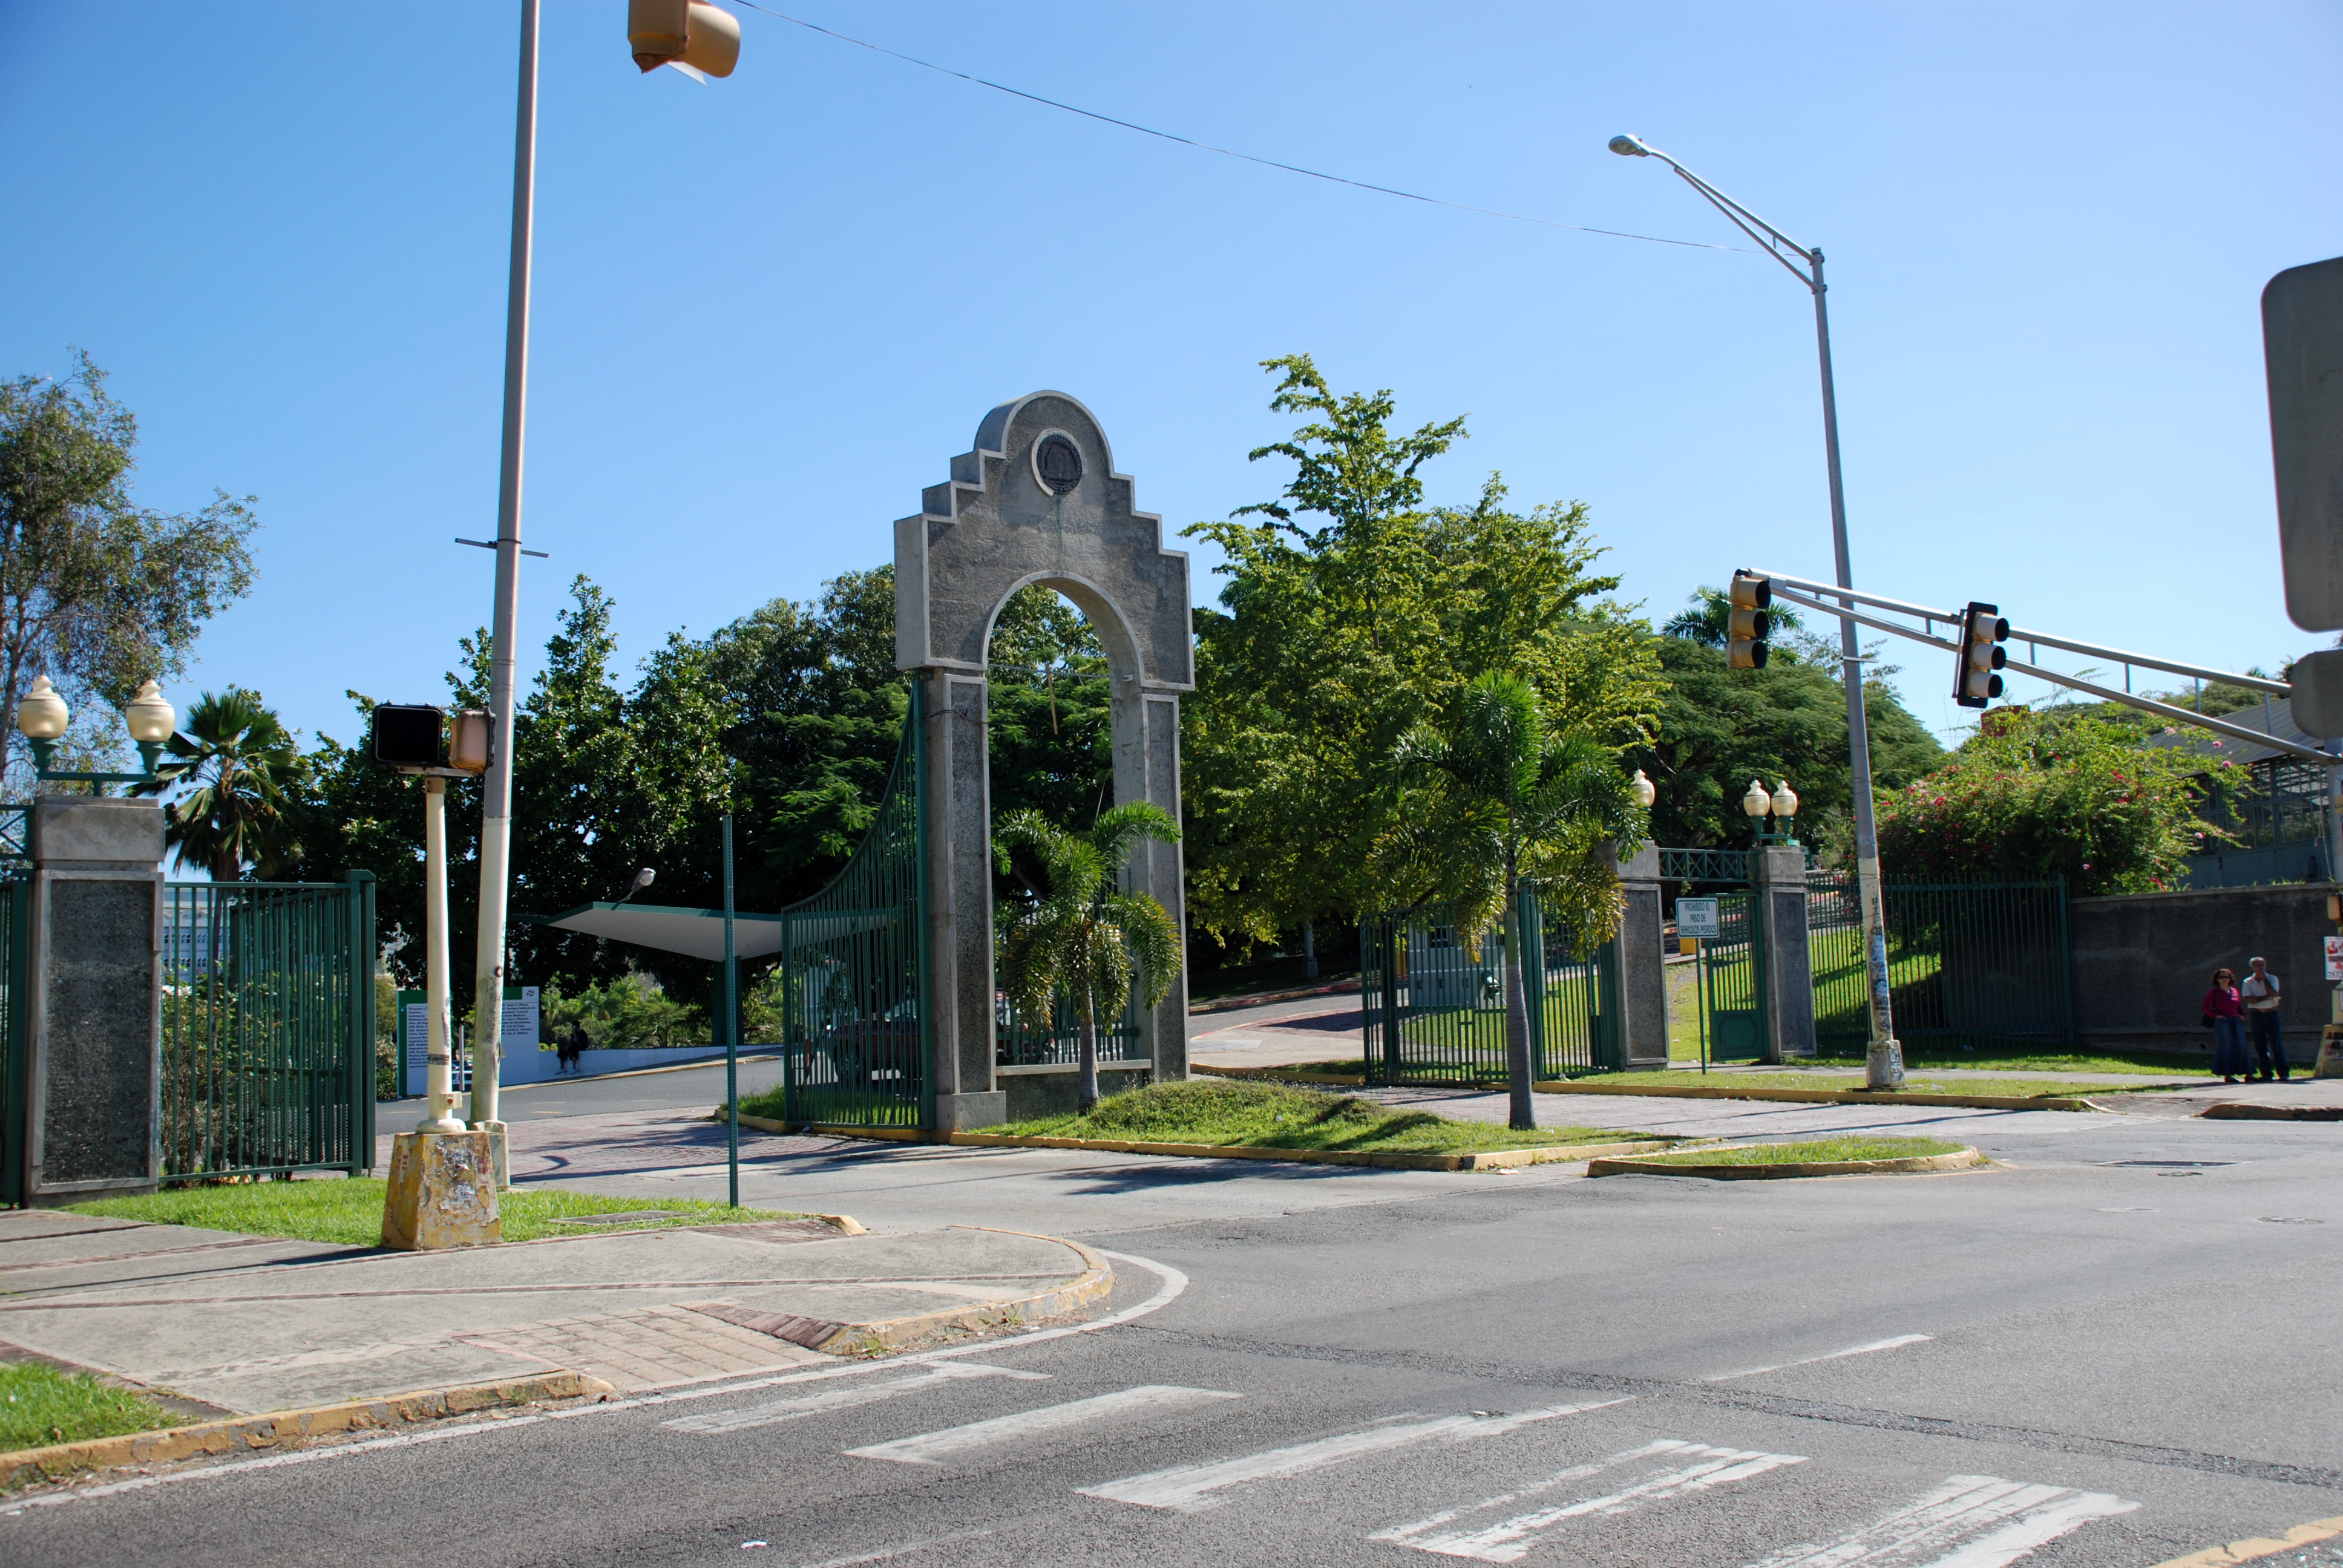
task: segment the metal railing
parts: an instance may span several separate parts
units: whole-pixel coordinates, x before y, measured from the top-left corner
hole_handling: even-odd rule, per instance
[[[2071,1045],[2075,1038],[2066,891],[2064,879],[2026,882],[1932,882],[1887,879],[1883,890],[1896,1032],[1908,1047],[1954,1048],[2017,1042]],[[1844,872],[1809,872],[1807,909],[1817,1043],[1824,1054],[1861,1054],[1868,1039],[1867,983],[1854,879]]]
[[[1003,995],[996,1000],[996,1063],[1002,1066],[1059,1065],[1076,1063],[1079,1059],[1079,1022],[1071,998],[1059,997],[1046,1030],[1014,1012]],[[1119,1019],[1101,1022],[1097,1038],[1098,1060],[1102,1064],[1152,1064],[1141,1047],[1139,1010],[1135,986]]]
[[[165,1182],[339,1169],[357,1176],[372,1168],[374,1146],[374,885],[371,874],[358,873],[342,883],[166,883],[162,895],[162,1046],[159,1129]]]
[[[1460,931],[1444,906],[1371,914],[1361,926],[1363,1015],[1365,1077],[1373,1083],[1497,1081],[1508,1075],[1503,980],[1504,958],[1514,933],[1498,930]],[[1584,950],[1560,920],[1548,922],[1534,888],[1524,888],[1520,920],[1524,951],[1536,955],[1522,972],[1534,1078],[1544,1080],[1621,1065],[1612,943]]]
[[[914,682],[912,706],[889,781],[870,829],[846,866],[825,890],[782,910],[785,1002],[784,1080],[787,1119],[793,1122],[917,1127],[930,1123],[923,997],[926,931],[920,880],[924,839],[920,801],[925,766],[921,688]]]

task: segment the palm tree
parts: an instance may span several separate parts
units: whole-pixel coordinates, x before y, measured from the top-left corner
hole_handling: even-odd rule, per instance
[[[1664,622],[1662,633],[1715,648],[1724,648],[1729,639],[1732,606],[1726,594],[1717,588],[1703,586],[1687,599],[1687,607]],[[1777,630],[1801,630],[1804,625],[1795,610],[1784,607],[1774,607],[1766,611],[1772,627]]]
[[[1630,853],[1647,830],[1647,818],[1612,747],[1582,731],[1550,728],[1535,690],[1517,677],[1493,670],[1472,681],[1439,725],[1421,726],[1402,740],[1393,761],[1409,799],[1399,827],[1380,848],[1379,857],[1396,878],[1453,903],[1459,930],[1482,930],[1502,916],[1506,932],[1503,984],[1511,1123],[1515,1131],[1535,1128],[1530,1035],[1523,975],[1522,885],[1534,879],[1544,907],[1564,918],[1583,944],[1606,940],[1616,931],[1622,906],[1617,879],[1602,852],[1610,845]]]
[[[1141,801],[1101,813],[1086,835],[1058,829],[1036,811],[1019,811],[1005,819],[995,831],[995,856],[1002,873],[1018,877],[1027,893],[1005,913],[998,967],[1012,1009],[1028,1020],[1050,1019],[1060,995],[1072,999],[1079,1031],[1079,1110],[1086,1114],[1098,1103],[1097,1028],[1101,1015],[1120,1016],[1136,983],[1148,1008],[1160,1003],[1182,963],[1179,928],[1155,897],[1118,888],[1117,872],[1132,848],[1144,839],[1175,843],[1180,836],[1177,822],[1158,806]]]
[[[158,766],[156,783],[140,787],[140,792],[159,794],[174,785],[194,784],[193,790],[166,807],[166,840],[182,863],[202,863],[216,882],[240,880],[248,864],[266,879],[287,870],[299,858],[289,809],[306,766],[290,735],[256,691],[233,687],[216,695],[206,692],[194,706],[183,729],[166,742],[172,759]]]

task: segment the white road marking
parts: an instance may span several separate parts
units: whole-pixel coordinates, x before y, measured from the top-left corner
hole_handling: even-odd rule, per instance
[[[1231,1487],[1297,1475],[1367,1454],[1382,1452],[1434,1440],[1455,1442],[1505,1433],[1534,1422],[1629,1402],[1629,1398],[1540,1409],[1515,1415],[1492,1417],[1450,1416],[1403,1424],[1382,1424],[1308,1442],[1209,1463],[1179,1467],[1123,1478],[1081,1491],[1081,1494],[1147,1507],[1194,1513],[1226,1501],[1211,1494]]]
[[[1735,1380],[1826,1361],[1872,1353],[1933,1341],[1932,1335],[1915,1333],[1894,1337],[1815,1356],[1751,1368],[1710,1377],[1702,1381],[1710,1382]]]
[[[2142,1505],[2111,1495],[1976,1475],[1956,1475],[1894,1513],[1822,1545],[1800,1543],[1774,1553],[1752,1568],[2005,1568],[2023,1555],[2088,1522],[2133,1512]]]
[[[1240,1398],[1240,1393],[1172,1385],[1141,1385],[1129,1389],[846,1451],[849,1455],[917,1464],[940,1464],[949,1455],[1132,1412]]]
[[[1647,1503],[1707,1490],[1805,1461],[1805,1457],[1718,1448],[1676,1440],[1658,1440],[1647,1445],[1567,1469],[1518,1491],[1385,1531],[1369,1538],[1431,1553],[1502,1563],[1515,1563],[1578,1518],[1629,1513]],[[1564,1505],[1537,1508],[1477,1529],[1461,1531],[1443,1529],[1465,1514],[1502,1507],[1615,1467],[1656,1459],[1669,1467],[1624,1487]]]
[[[739,1408],[674,1419],[660,1423],[669,1429],[699,1432],[724,1432],[771,1425],[826,1412],[880,1402],[956,1381],[997,1377],[1028,1381],[1047,1381],[1049,1374],[977,1364],[945,1363],[932,1366],[913,1376],[885,1382],[860,1384]]]

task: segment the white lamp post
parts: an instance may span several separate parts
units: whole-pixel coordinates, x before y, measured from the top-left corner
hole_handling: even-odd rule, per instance
[[[1653,806],[1656,798],[1656,788],[1643,769],[1637,769],[1631,782],[1631,791],[1638,806],[1647,810]]]
[[[176,713],[154,679],[147,679],[122,710],[128,733],[140,752],[143,767],[138,773],[59,771],[50,769],[56,743],[67,731],[71,717],[69,707],[45,674],[36,678],[19,703],[15,717],[18,729],[25,735],[34,756],[36,778],[41,780],[106,783],[155,783],[160,753],[176,726]]]

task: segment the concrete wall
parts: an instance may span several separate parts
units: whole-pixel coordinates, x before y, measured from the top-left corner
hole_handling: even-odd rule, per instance
[[[1006,1097],[1007,1121],[1017,1121],[1050,1116],[1073,1114],[1078,1109],[1078,1066],[1051,1064],[1047,1065],[1002,1067],[995,1069]],[[1101,1099],[1145,1086],[1154,1080],[1150,1068],[1101,1062],[1098,1076]]]
[[[2215,968],[2228,967],[2244,978],[2250,957],[2263,956],[2283,984],[2285,1040],[2290,1060],[2307,1063],[2315,1060],[2320,1029],[2328,1020],[2332,986],[2324,980],[2323,939],[2336,931],[2326,917],[2326,899],[2339,887],[2331,882],[2077,899],[2069,906],[2077,1030],[2084,1043],[2211,1054],[2211,1031],[2199,1025],[2201,1000]]]

